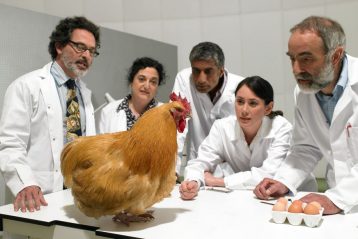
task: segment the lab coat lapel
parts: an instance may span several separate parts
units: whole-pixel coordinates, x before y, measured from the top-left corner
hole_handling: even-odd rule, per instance
[[[347,85],[345,88],[343,93],[341,97],[338,101],[333,114],[331,125],[332,125],[336,122],[335,121],[337,118],[348,105],[351,104],[352,98],[352,91],[350,85]]]
[[[47,112],[49,119],[49,128],[51,128],[58,129],[58,133],[62,136],[62,129],[63,125],[62,118],[62,110],[55,82],[50,72],[51,62],[49,65],[45,66],[44,70],[40,76],[42,79],[40,87],[42,95],[43,95],[43,99],[47,107]]]
[[[193,84],[190,88],[192,97],[193,97],[193,102],[190,102],[195,105],[195,107],[191,107],[196,110],[198,117],[200,121],[200,125],[202,129],[204,132],[197,131],[196,133],[200,134],[204,134],[202,136],[204,139],[208,134],[212,125],[212,124],[215,119],[212,119],[210,112],[211,113],[213,106],[213,105],[208,95],[204,93],[201,93],[197,91],[193,82],[193,81],[192,77],[191,80],[190,84]],[[207,120],[202,120],[202,119],[206,119]]]
[[[50,68],[52,63],[50,63],[44,67],[42,72],[40,76],[42,80],[40,82],[40,87],[42,96],[46,106],[46,111],[48,118],[48,128],[50,136],[52,148],[52,152],[54,156],[53,159],[56,159],[55,155],[60,155],[62,148],[64,140],[63,139],[63,122],[62,109],[57,90],[55,82],[50,72]],[[60,162],[54,162],[55,166]]]
[[[348,81],[341,98],[337,103],[333,116],[332,120],[332,124],[333,122],[349,104],[351,104],[352,100],[353,90],[357,89],[358,83],[357,81],[358,77],[358,71],[356,70],[358,66],[358,62],[353,58],[348,55],[347,54],[348,64]]]
[[[91,90],[88,89],[85,84],[81,79],[80,81],[80,88],[85,108],[86,120],[86,136],[94,135],[96,134],[94,118],[94,110],[91,99],[91,94],[92,94]]]
[[[243,132],[238,121],[236,120],[234,130],[231,130],[227,131],[228,138],[229,138],[233,145],[237,145],[240,152],[240,153],[237,154],[241,154],[243,155],[247,158],[251,158],[251,152],[247,143]],[[234,117],[236,118],[236,116],[231,116],[229,117]]]
[[[319,122],[321,122],[323,123],[318,125],[321,127],[324,127],[324,129],[327,133],[328,132],[329,126],[328,122],[327,124],[327,119],[322,110],[321,106],[320,106],[316,97],[315,94],[310,94],[310,98],[311,97],[313,98],[309,101],[314,103],[313,104],[312,117],[318,117],[319,119],[318,123]],[[318,112],[319,113],[314,113],[314,112]]]

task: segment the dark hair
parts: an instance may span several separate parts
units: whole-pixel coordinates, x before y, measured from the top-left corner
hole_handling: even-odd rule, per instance
[[[306,31],[306,30],[315,32],[322,39],[323,43],[323,49],[325,53],[330,53],[328,52],[334,50],[341,45],[345,50],[346,41],[345,34],[343,29],[341,25],[337,22],[331,19],[324,17],[314,16],[310,16],[305,19],[290,29],[291,34],[296,31]]]
[[[48,50],[52,58],[52,60],[56,59],[57,55],[56,46],[56,42],[63,46],[67,45],[71,39],[72,33],[75,29],[83,29],[88,31],[92,33],[95,39],[96,43],[96,49],[100,48],[100,32],[99,27],[84,17],[75,17],[71,18],[67,17],[69,18],[62,19],[51,34],[49,38],[50,38],[50,42],[48,48]]]
[[[247,77],[240,82],[237,87],[235,91],[235,95],[240,88],[245,85],[252,91],[256,94],[255,95],[262,99],[265,103],[267,106],[270,102],[274,102],[274,94],[273,89],[270,83],[264,79],[259,76],[250,76],[252,77]],[[271,113],[267,116],[272,119],[278,115],[283,116],[283,112],[279,110],[275,111],[271,111]]]
[[[134,77],[138,72],[138,71],[146,68],[149,67],[155,68],[157,70],[159,77],[159,85],[161,85],[165,83],[166,74],[164,69],[163,65],[156,60],[153,59],[149,57],[141,57],[143,58],[138,58],[134,61],[132,65],[128,71],[127,78],[129,84],[133,82],[134,78]]]
[[[192,48],[191,53],[190,51],[189,59],[191,63],[194,61],[203,60],[207,61],[208,60],[214,60],[215,63],[217,67],[222,68],[220,67],[224,67],[225,61],[225,59],[224,54],[222,50],[217,44],[210,42],[201,42]]]

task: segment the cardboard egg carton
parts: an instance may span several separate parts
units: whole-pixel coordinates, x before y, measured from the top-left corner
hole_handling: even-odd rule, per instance
[[[289,224],[294,225],[305,225],[309,227],[317,227],[320,223],[322,219],[322,215],[324,210],[323,206],[318,213],[320,214],[313,215],[302,213],[294,213],[286,211],[272,211],[272,220],[276,223],[284,223],[287,221]],[[303,203],[303,208],[308,204],[304,203]]]

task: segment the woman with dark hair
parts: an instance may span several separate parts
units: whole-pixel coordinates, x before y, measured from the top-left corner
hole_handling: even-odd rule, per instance
[[[135,60],[128,72],[127,78],[131,93],[124,98],[110,103],[102,110],[99,123],[99,133],[109,133],[129,130],[143,113],[161,103],[158,103],[155,98],[158,90],[158,86],[164,83],[166,75],[162,64],[151,58],[147,57],[143,57]]]
[[[272,87],[269,82],[258,76],[253,76],[246,78],[239,83],[235,91],[235,95],[236,101],[235,106],[236,116],[231,116],[221,119],[215,121],[211,129],[209,134],[199,147],[197,158],[189,162],[185,170],[185,178],[180,187],[181,198],[188,200],[195,197],[200,187],[205,185],[209,186],[226,187],[232,189],[251,189],[265,177],[273,177],[276,171],[286,156],[289,149],[292,126],[282,115],[282,111],[273,111],[274,99],[274,95]]]

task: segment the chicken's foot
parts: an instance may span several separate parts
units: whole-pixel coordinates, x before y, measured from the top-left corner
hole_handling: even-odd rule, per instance
[[[126,225],[127,226],[129,226],[130,222],[146,222],[150,221],[154,219],[154,216],[152,215],[154,211],[153,210],[149,210],[142,214],[136,215],[134,215],[126,212],[122,212],[118,214],[113,217],[113,221],[120,222]]]

